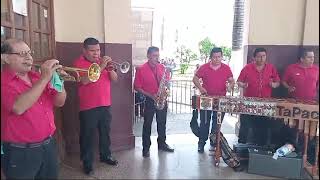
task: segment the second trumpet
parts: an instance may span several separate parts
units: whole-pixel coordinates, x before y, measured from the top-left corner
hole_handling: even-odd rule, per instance
[[[129,62],[125,61],[121,63],[113,62],[115,61],[110,61],[107,66],[106,69],[109,71],[114,70],[119,68],[120,72],[122,73],[126,73],[130,70],[130,66]],[[118,66],[118,68],[115,67]]]

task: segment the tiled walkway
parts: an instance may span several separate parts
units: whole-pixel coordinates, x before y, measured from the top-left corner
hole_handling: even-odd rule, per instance
[[[117,152],[113,154],[119,161],[119,165],[115,167],[99,163],[96,156],[95,173],[91,176],[87,176],[82,173],[79,160],[78,155],[69,156],[69,160],[61,167],[60,178],[105,179],[218,179],[267,179],[271,177],[255,175],[244,172],[235,172],[224,163],[220,162],[220,167],[215,167],[214,164],[213,158],[208,150],[208,145],[205,149],[205,153],[199,154],[196,149],[197,139],[193,134],[176,134],[174,135],[168,135],[167,140],[168,144],[172,145],[175,149],[175,153],[170,153],[158,151],[156,144],[156,136],[152,136],[152,143],[150,150],[150,158],[142,158],[142,152],[141,137],[136,137],[136,146],[134,149]],[[225,135],[229,142],[236,140],[235,135]]]
[[[152,143],[150,150],[150,158],[143,158],[142,155],[141,135],[142,127],[142,120],[138,121],[134,127],[134,131],[136,138],[136,144],[134,149],[126,150],[112,153],[118,159],[119,164],[116,168],[99,162],[96,156],[95,166],[95,173],[91,176],[87,176],[82,173],[78,154],[69,155],[62,166],[60,173],[60,178],[83,179],[227,179],[272,179],[269,177],[255,175],[244,172],[235,172],[230,168],[221,160],[220,167],[215,167],[214,164],[213,158],[208,150],[208,144],[205,148],[205,153],[201,154],[197,153],[197,137],[192,134],[189,125],[191,114],[170,114],[167,123],[167,143],[176,149],[174,153],[158,151],[156,140],[157,136],[156,129],[156,122],[153,123],[152,136]],[[234,134],[234,129],[236,118],[227,116],[223,123],[222,129],[230,145],[237,141],[237,138]]]
[[[192,133],[189,125],[192,117],[192,113],[184,113],[180,114],[168,113],[167,124],[167,133],[168,135],[173,134],[187,134]],[[236,116],[232,116],[228,114],[226,114],[224,119],[222,125],[221,129],[224,134],[235,134],[235,125],[237,121],[238,120]],[[143,118],[144,117],[139,117],[136,119],[137,121],[134,127],[134,133],[136,137],[139,136],[140,138],[142,134]],[[152,135],[157,135],[156,127],[156,123],[155,118],[152,125]]]

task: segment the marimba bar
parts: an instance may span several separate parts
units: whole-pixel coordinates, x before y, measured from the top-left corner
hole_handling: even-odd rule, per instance
[[[220,143],[221,113],[246,114],[251,115],[264,116],[283,119],[284,123],[291,128],[297,127],[297,137],[303,137],[304,141],[303,158],[303,165],[307,172],[313,176],[318,176],[318,167],[319,145],[319,104],[313,101],[305,102],[299,101],[292,99],[257,98],[247,97],[221,96],[193,96],[192,101],[192,109],[209,110],[217,111],[217,143],[217,149],[215,152],[215,162],[216,166],[219,166],[221,154]],[[313,138],[316,137],[315,164],[311,166],[307,161],[307,150],[309,139]],[[298,138],[295,140],[298,141]]]

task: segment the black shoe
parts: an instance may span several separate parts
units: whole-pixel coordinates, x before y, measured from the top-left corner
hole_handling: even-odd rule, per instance
[[[149,150],[143,150],[142,153],[143,157],[150,157],[150,153]]]
[[[92,166],[88,166],[84,165],[83,168],[83,172],[87,175],[93,175],[94,171],[93,173],[93,169]]]
[[[202,145],[198,145],[198,152],[200,153],[204,153],[204,146]]]
[[[110,156],[109,157],[100,159],[101,162],[111,165],[116,166],[118,163],[118,161],[114,159]]]
[[[158,149],[163,151],[170,152],[174,152],[174,149],[169,146],[170,145],[164,144],[162,145],[158,145]]]

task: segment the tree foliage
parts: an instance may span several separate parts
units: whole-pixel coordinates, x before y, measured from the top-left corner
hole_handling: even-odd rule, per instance
[[[229,61],[231,58],[232,49],[230,47],[222,46],[221,46],[224,58],[224,60]]]
[[[201,60],[206,62],[206,61],[209,57],[210,52],[212,49],[212,48],[216,47],[216,45],[212,43],[208,37],[207,37],[199,42],[199,46],[200,56]]]
[[[178,46],[176,53],[176,58],[180,60],[180,73],[183,74],[184,74],[187,69],[188,69],[190,62],[198,59],[198,58],[197,54],[196,54],[190,49],[183,45],[179,47]]]
[[[206,38],[202,40],[197,44],[199,45],[200,57],[202,61],[206,62],[209,57],[211,51],[213,47],[218,47],[213,43],[211,41],[207,36]],[[225,60],[229,61],[231,57],[231,53],[232,51],[230,47],[222,46],[219,48],[221,48],[223,53],[224,59]]]

